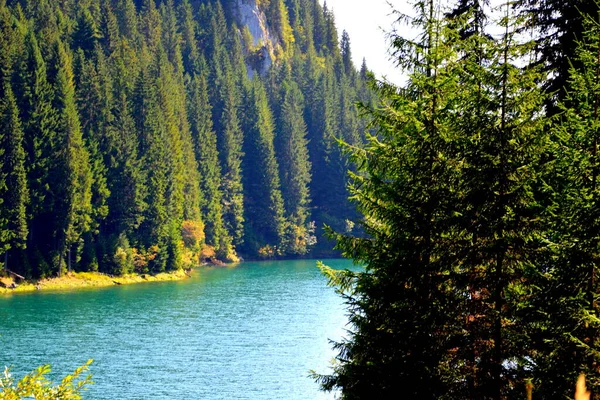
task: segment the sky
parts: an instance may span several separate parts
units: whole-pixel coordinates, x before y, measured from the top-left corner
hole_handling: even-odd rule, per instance
[[[396,18],[392,13],[392,8],[390,4],[396,9],[406,12],[410,7],[406,0],[326,0],[327,7],[333,10],[337,28],[340,33],[345,29],[349,34],[353,59],[356,66],[360,68],[363,58],[366,58],[368,68],[374,72],[379,78],[386,76],[388,80],[398,84],[402,82],[402,75],[391,59],[388,50],[389,46],[385,32],[391,32]]]

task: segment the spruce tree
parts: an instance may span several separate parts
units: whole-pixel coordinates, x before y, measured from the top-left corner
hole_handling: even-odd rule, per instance
[[[534,297],[536,350],[534,354],[536,394],[544,399],[571,397],[572,383],[580,373],[585,373],[587,386],[596,394],[600,385],[600,376],[598,372],[600,343],[598,335],[600,309],[597,302],[599,263],[597,248],[600,240],[599,210],[600,206],[598,148],[598,137],[600,96],[598,48],[600,41],[600,26],[596,17],[584,16],[584,36],[578,44],[569,74],[568,86],[564,100],[558,104],[560,114],[554,119],[552,129],[554,139],[551,154],[552,168],[546,175],[546,180],[551,188],[544,219],[550,226],[552,234],[553,252],[548,258],[537,282],[539,288]]]
[[[29,229],[28,252],[33,274],[38,275],[49,272],[46,266],[48,261],[47,255],[52,242],[52,231],[51,198],[49,190],[53,182],[52,171],[54,160],[54,154],[56,113],[52,103],[53,95],[51,86],[47,79],[47,68],[33,31],[27,30],[25,37],[25,48],[18,62],[18,73],[14,74],[13,87],[18,103],[24,134],[24,146],[26,153],[26,168],[29,193],[29,200],[27,213]]]
[[[452,352],[458,344],[454,341],[461,330],[452,324],[459,318],[460,294],[455,291],[451,281],[453,254],[447,245],[455,232],[451,223],[457,199],[452,189],[460,176],[453,167],[448,125],[453,118],[452,106],[457,88],[456,82],[452,79],[455,53],[443,23],[434,17],[433,1],[416,3],[417,22],[423,33],[420,43],[414,44],[397,37],[396,44],[406,46],[405,58],[400,61],[410,74],[408,88],[404,90],[381,85],[382,103],[369,111],[378,128],[377,135],[370,137],[364,149],[353,149],[352,154],[359,172],[352,175],[351,192],[359,210],[366,215],[361,224],[368,237],[364,238],[335,234],[339,246],[345,255],[366,266],[366,271],[357,273],[326,271],[337,282],[342,284],[349,308],[352,330],[347,339],[335,344],[338,362],[332,375],[319,377],[325,390],[341,389],[341,399],[392,398],[401,393],[403,397],[429,399],[457,398],[455,383],[463,379]]]
[[[223,210],[225,225],[236,246],[242,245],[244,239],[244,201],[241,162],[244,155],[243,150],[244,137],[239,122],[237,103],[235,96],[234,82],[230,79],[226,84],[224,94],[224,107],[221,115],[217,141],[223,177],[221,188],[223,195]]]
[[[378,135],[370,139],[365,149],[351,149],[360,172],[352,175],[351,193],[366,217],[362,223],[368,238],[335,235],[343,252],[368,267],[364,273],[339,273],[324,269],[345,291],[354,330],[349,339],[336,344],[339,362],[331,376],[320,377],[325,389],[340,388],[344,399],[389,398],[400,392],[409,398],[461,399],[468,398],[500,399],[517,397],[533,369],[529,336],[531,303],[527,295],[532,288],[533,266],[538,265],[546,232],[540,224],[538,192],[541,180],[537,171],[548,144],[541,115],[544,97],[539,91],[540,70],[519,68],[517,64],[532,48],[530,43],[519,43],[514,29],[520,25],[511,17],[509,4],[500,23],[507,30],[497,43],[482,34],[466,39],[457,23],[441,19],[433,1],[417,2],[417,23],[423,30],[420,43],[395,37],[395,51],[403,54],[402,65],[409,68],[410,80],[402,90],[384,83],[379,87],[384,102],[369,112],[378,128]],[[475,52],[480,44],[487,49],[484,63]]]
[[[246,99],[245,112],[246,119],[244,124],[246,136],[244,142],[243,178],[244,190],[244,212],[246,223],[246,240],[244,249],[252,254],[256,254],[258,250],[266,245],[278,247],[282,244],[285,220],[279,178],[279,166],[275,156],[274,141],[274,123],[263,84],[255,78]]]
[[[309,213],[309,204],[310,200],[309,185],[311,178],[311,167],[309,159],[306,135],[306,125],[303,118],[304,99],[297,85],[289,82],[284,84],[283,102],[275,142],[280,169],[281,189],[287,219],[289,224],[286,230],[286,253],[299,254],[307,252],[307,238],[308,234],[306,226]]]
[[[220,186],[222,178],[218,155],[216,134],[212,128],[212,116],[205,77],[201,75],[194,77],[190,85],[190,93],[188,103],[191,127],[195,145],[194,146],[200,174],[200,186],[203,194],[202,213],[206,226],[206,240],[208,244],[214,246],[219,257],[227,257],[231,249],[231,239],[225,229],[223,219],[223,209],[221,201],[223,195]]]
[[[55,153],[53,177],[58,182],[50,190],[52,198],[52,212],[56,220],[55,225],[54,238],[56,242],[57,262],[54,268],[60,274],[63,268],[62,263],[66,259],[67,267],[71,269],[73,259],[72,251],[77,249],[83,233],[89,230],[91,221],[91,191],[92,179],[88,152],[84,145],[75,98],[75,90],[71,57],[62,42],[57,42],[55,46],[55,66],[54,87],[55,91],[54,106],[57,112],[57,120]]]
[[[28,194],[25,165],[25,153],[23,147],[24,138],[15,98],[9,83],[5,80],[2,84],[2,99],[0,103],[0,129],[2,133],[0,137],[0,178],[0,224],[0,247],[4,256],[2,260],[4,267],[8,269],[8,252],[12,249],[25,249],[28,232],[26,209],[26,205],[28,201]],[[21,266],[17,265],[14,269],[22,273]]]
[[[544,96],[538,85],[543,75],[539,68],[520,68],[519,62],[533,53],[533,42],[518,39],[519,20],[513,17],[511,5],[505,4],[502,8],[504,16],[499,23],[505,31],[499,40],[491,41],[482,24],[467,40],[463,53],[459,96],[463,113],[454,122],[459,135],[465,138],[465,145],[456,149],[464,158],[461,232],[465,234],[462,267],[460,273],[465,289],[473,297],[464,312],[474,321],[466,324],[467,337],[464,357],[469,360],[468,372],[471,397],[497,399],[522,391],[519,386],[531,373],[531,356],[534,351],[528,344],[532,311],[529,294],[534,287],[535,267],[541,268],[547,232],[541,220],[540,192],[545,155],[548,149],[548,140],[542,116]],[[459,33],[463,38],[465,30],[460,29]]]

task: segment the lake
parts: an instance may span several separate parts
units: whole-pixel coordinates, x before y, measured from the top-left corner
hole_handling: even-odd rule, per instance
[[[340,339],[345,333],[347,318],[342,300],[327,284],[313,260],[248,262],[235,267],[198,269],[189,280],[174,282],[161,282],[75,291],[49,292],[0,297],[0,367],[11,364],[14,375],[18,377],[42,364],[53,364],[52,378],[55,382],[90,358],[95,360],[91,367],[94,382],[83,398],[90,399],[282,399],[290,400],[333,399],[333,394],[320,392],[316,383],[308,377],[309,371],[327,372],[334,353],[327,339]],[[348,260],[327,260],[326,264],[335,268],[354,268]]]

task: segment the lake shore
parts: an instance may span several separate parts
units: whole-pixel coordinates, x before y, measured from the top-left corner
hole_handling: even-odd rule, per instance
[[[27,281],[16,283],[16,288],[8,288],[14,281],[10,278],[0,278],[0,295],[6,295],[40,291],[63,290],[97,287],[104,287],[151,282],[166,281],[173,281],[186,279],[190,276],[185,270],[178,270],[154,275],[148,274],[129,274],[121,276],[112,276],[96,272],[74,272],[68,273],[60,277],[54,277],[33,282]]]

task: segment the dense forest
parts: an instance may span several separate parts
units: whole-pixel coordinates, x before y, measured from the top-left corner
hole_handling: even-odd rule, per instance
[[[339,139],[356,145],[363,141],[366,122],[358,118],[356,101],[372,102],[375,94],[365,85],[369,74],[365,62],[360,72],[353,66],[348,34],[338,36],[332,12],[315,0],[163,0],[104,0],[98,1],[0,0],[0,251],[6,268],[32,278],[59,275],[65,270],[98,271],[113,274],[159,272],[197,263],[200,257],[234,261],[241,256],[249,258],[293,257],[334,254],[322,230],[324,223],[342,231],[350,231],[356,212],[347,199],[348,158],[336,144]]]
[[[351,176],[351,194],[364,217],[364,238],[337,232],[338,246],[349,257],[366,266],[365,272],[341,272],[321,267],[346,300],[352,328],[347,338],[335,344],[338,354],[332,374],[315,376],[325,390],[340,390],[341,399],[572,399],[578,375],[584,373],[594,399],[600,399],[600,8],[596,1],[451,1],[415,0],[413,17],[398,16],[419,32],[408,38],[395,31],[391,50],[409,79],[401,88],[381,81],[377,87],[382,102],[368,111],[378,130],[361,149],[349,148],[358,169]]]

